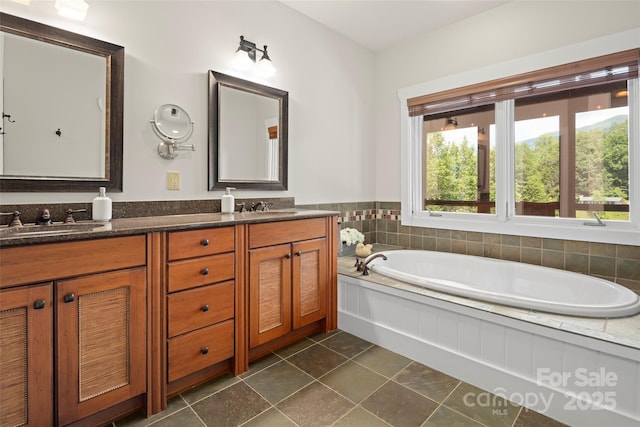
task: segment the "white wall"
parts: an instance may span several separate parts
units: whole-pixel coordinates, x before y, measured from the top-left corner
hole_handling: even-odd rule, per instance
[[[289,92],[289,190],[285,192],[237,192],[235,197],[295,197],[297,203],[318,203],[373,199],[375,195],[375,160],[373,119],[374,103],[374,54],[276,1],[135,1],[91,0],[86,20],[80,23],[57,17],[52,1],[32,1],[30,7],[7,1],[2,2],[2,11],[125,46],[124,155],[124,192],[110,194],[114,200],[174,200],[220,198],[223,192],[207,192],[207,73],[209,69],[250,79],[231,69],[231,62],[241,34],[258,45],[266,44],[278,73],[270,80],[260,82]],[[176,160],[163,160],[156,153],[157,139],[148,124],[156,108],[168,102],[182,106],[196,123],[190,142],[196,145],[196,152],[183,152]],[[84,202],[92,200],[94,193],[1,193],[0,203]],[[167,191],[166,186],[166,171],[178,171],[181,175],[181,191]]]
[[[640,1],[513,1],[504,5],[481,14],[413,39],[409,42],[380,52],[376,56],[376,75],[375,79],[376,101],[375,117],[376,151],[376,200],[387,201],[399,201],[401,197],[400,146],[400,122],[398,90],[407,87],[467,72],[472,69],[486,67],[543,52],[635,28],[640,28]],[[539,64],[532,63],[532,69],[540,68]]]

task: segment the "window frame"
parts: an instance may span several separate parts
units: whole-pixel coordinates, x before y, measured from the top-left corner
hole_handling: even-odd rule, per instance
[[[514,175],[515,147],[511,142],[515,138],[514,123],[514,99],[495,102],[496,130],[496,214],[438,212],[437,217],[424,210],[422,203],[422,115],[410,117],[407,100],[419,97],[501,79],[550,67],[561,66],[570,62],[588,60],[595,57],[640,47],[634,41],[640,39],[640,28],[582,43],[579,48],[570,46],[451,76],[399,90],[401,121],[401,164],[402,178],[401,225],[538,237],[621,244],[640,245],[640,184],[630,185],[629,198],[630,202],[629,221],[605,221],[606,227],[584,226],[584,219],[515,215],[515,184]],[[629,183],[640,183],[640,89],[639,78],[629,80]],[[578,56],[577,51],[586,52],[585,56]],[[539,64],[535,69],[531,69],[531,64]]]

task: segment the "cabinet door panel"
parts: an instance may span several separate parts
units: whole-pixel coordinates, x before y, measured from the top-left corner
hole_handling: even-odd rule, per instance
[[[326,317],[327,264],[327,244],[326,239],[317,239],[293,244],[293,327],[296,329]]]
[[[291,330],[291,245],[280,245],[249,251],[249,280],[250,346],[252,348],[285,334]]]
[[[0,425],[41,426],[51,425],[53,420],[53,329],[52,284],[48,284],[0,292]]]
[[[89,276],[57,282],[58,371],[59,423],[64,425],[146,392],[146,300],[145,269],[133,269]]]

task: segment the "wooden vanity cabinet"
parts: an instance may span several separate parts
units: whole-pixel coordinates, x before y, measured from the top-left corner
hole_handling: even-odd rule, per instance
[[[36,427],[52,425],[53,420],[53,286],[51,282],[42,284],[0,291],[0,426],[27,426]]]
[[[220,372],[231,369],[230,360],[235,356],[235,253],[235,234],[234,227],[223,227],[218,228],[168,232],[166,300],[167,395],[171,395],[207,379]]]
[[[249,348],[254,350],[250,357],[255,359],[268,350],[272,351],[274,347],[268,345],[264,351],[255,349],[310,325],[316,324],[315,330],[326,329],[334,329],[326,321],[329,296],[328,292],[330,280],[329,271],[328,241],[329,223],[327,218],[309,219],[255,224],[249,225],[248,289],[249,311]]]
[[[22,425],[4,417],[27,417],[29,425],[98,425],[143,406],[147,380],[146,373],[146,242],[145,235],[104,239],[1,248],[0,253],[0,319],[2,332],[0,342],[1,365],[0,394],[2,401],[2,425]],[[13,408],[10,414],[5,412],[5,407]],[[25,349],[20,359],[20,348]]]

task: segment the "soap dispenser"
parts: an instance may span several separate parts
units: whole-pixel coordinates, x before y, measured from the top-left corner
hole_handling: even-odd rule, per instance
[[[225,193],[222,197],[221,204],[221,212],[224,213],[233,213],[235,208],[234,196],[231,194],[231,190],[235,190],[235,188],[231,187],[226,187],[226,189]]]
[[[112,200],[106,194],[106,187],[99,187],[99,195],[93,199],[92,208],[92,219],[95,221],[110,221],[112,216]]]

